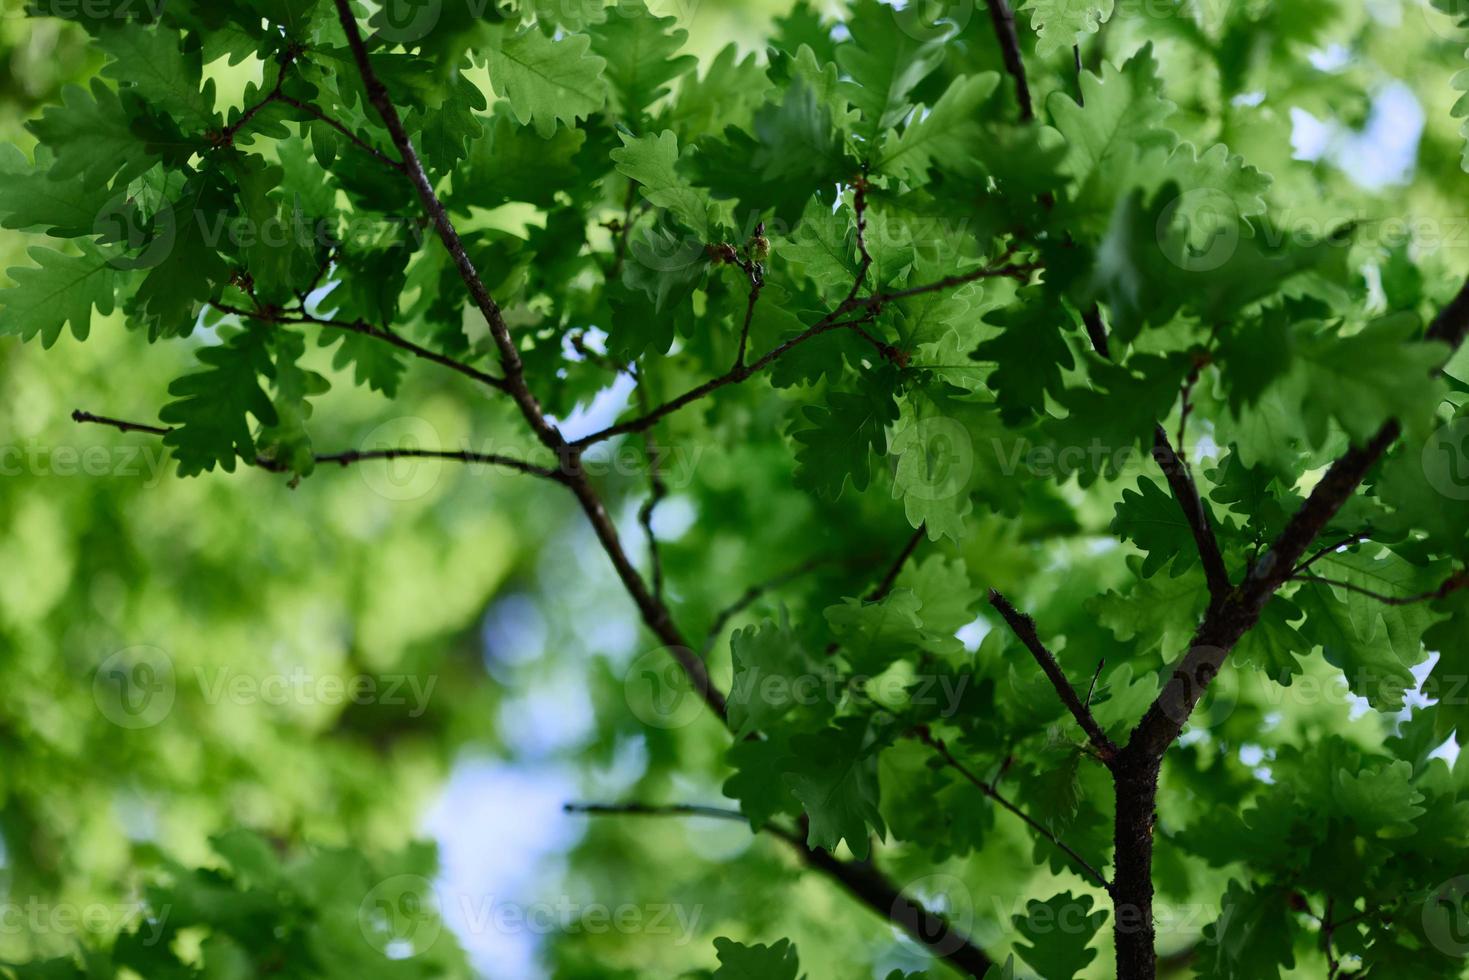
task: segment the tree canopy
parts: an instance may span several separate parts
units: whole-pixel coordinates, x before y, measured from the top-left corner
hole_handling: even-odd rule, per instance
[[[1,22],[0,219],[10,266],[0,296],[7,402],[0,410],[0,553],[13,571],[1,592],[0,975],[19,978],[629,976],[1097,978],[1462,977],[1469,954],[1469,659],[1469,219],[1460,216],[1469,160],[1469,7],[1459,0],[1239,2],[1086,0],[718,3],[579,0],[36,0]],[[482,757],[558,776],[574,838],[515,895],[485,893],[435,850],[424,820],[497,848],[496,829],[539,820],[510,784],[480,810],[432,801]],[[532,936],[533,967],[484,954],[489,934]]]

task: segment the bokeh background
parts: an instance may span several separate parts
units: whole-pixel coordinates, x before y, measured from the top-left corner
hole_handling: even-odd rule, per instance
[[[283,477],[251,470],[178,480],[155,440],[72,423],[72,409],[153,419],[167,383],[193,360],[188,343],[149,345],[106,320],[85,345],[64,337],[55,351],[0,338],[0,736],[0,892],[58,903],[128,902],[149,872],[138,850],[146,842],[189,867],[218,861],[209,837],[239,825],[258,829],[281,850],[326,846],[389,854],[418,839],[437,843],[440,911],[478,975],[503,980],[548,976],[669,976],[713,964],[712,937],[794,938],[814,977],[850,977],[928,962],[911,944],[739,823],[693,820],[596,820],[561,812],[566,800],[660,799],[718,804],[723,731],[703,716],[672,730],[645,725],[625,698],[627,665],[652,648],[599,547],[566,496],[502,473],[420,462],[322,472],[292,489]],[[1466,213],[1443,195],[1461,155],[1450,80],[1463,56],[1445,17],[1422,0],[1238,2],[1283,17],[1321,18],[1311,49],[1262,53],[1279,87],[1235,96],[1273,111],[1219,137],[1277,178],[1276,195],[1294,195],[1304,216],[1335,220],[1360,201],[1363,218]],[[704,512],[678,487],[656,515],[672,590],[686,609],[715,611],[789,563],[744,548],[741,520],[799,522],[802,502],[786,486],[752,486],[738,446],[690,447]],[[330,449],[403,441],[487,449],[514,421],[470,384],[415,366],[394,403],[343,381],[324,403],[316,444]],[[23,0],[5,0],[0,25],[0,139],[31,152],[23,123],[101,62],[72,25],[22,17]],[[959,879],[930,881],[930,897],[1002,949],[998,926],[1036,872],[1021,829],[999,824]],[[680,17],[700,58],[732,42],[750,51],[789,0],[671,0],[649,6]],[[118,655],[155,664],[170,703],[122,720],[95,678]],[[0,928],[0,961],[66,952],[86,931]],[[611,379],[560,424],[570,437],[602,427],[626,405],[628,386]],[[980,524],[989,562],[1016,574],[1046,562],[1005,528]],[[1185,113],[1202,113],[1213,89],[1198,65],[1165,63],[1169,91]],[[614,465],[606,478],[627,540],[637,548],[641,482]],[[322,678],[367,678],[384,696],[359,705],[320,695]],[[218,63],[207,68],[225,103],[259,75]],[[0,232],[0,268],[21,264],[32,236]],[[1119,19],[1109,43],[1125,54],[1146,29]],[[295,694],[271,699],[260,682],[295,677]],[[972,9],[966,32],[988,32],[983,9]],[[508,212],[484,218],[511,227],[534,217]],[[330,374],[330,354],[318,351],[315,369]],[[1314,164],[1283,175],[1289,157]],[[925,874],[915,854],[908,881]]]

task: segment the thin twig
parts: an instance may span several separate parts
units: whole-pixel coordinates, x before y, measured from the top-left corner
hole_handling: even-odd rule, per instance
[[[1091,680],[1083,706],[1089,710],[1090,705],[1094,694],[1097,683],[1105,663],[1105,659],[1099,659],[1098,663]]]
[[[514,457],[465,451],[425,449],[388,449],[384,450],[356,450],[314,456],[316,464],[335,464],[343,467],[371,460],[387,460],[405,458],[434,459],[472,464],[494,465],[559,482],[564,482],[564,474]],[[71,416],[75,422],[104,425],[125,432],[137,432],[158,436],[168,436],[174,428],[134,422],[103,416],[76,409]],[[287,472],[287,467],[270,458],[258,456],[252,460],[245,460],[250,465],[272,472]]]
[[[1035,265],[1012,265],[984,268],[924,285],[896,292],[849,298],[811,327],[777,346],[747,366],[735,369],[703,383],[639,417],[613,425],[575,440],[568,444],[574,449],[580,450],[615,436],[643,430],[665,417],[726,386],[739,383],[764,369],[796,347],[818,336],[839,329],[859,329],[861,323],[868,322],[883,305],[894,300],[944,290],[985,278],[1027,276],[1040,267]],[[886,355],[888,346],[862,331],[865,338],[876,345]],[[842,321],[839,317],[856,310],[866,311],[862,317]]]
[[[763,582],[751,586],[736,600],[717,614],[710,626],[702,649],[705,657],[712,651],[728,622],[753,604],[770,591],[826,565],[839,564],[864,564],[871,559],[865,557],[855,558],[826,557],[813,559]]]
[[[830,876],[864,905],[931,947],[937,956],[947,960],[966,975],[978,978],[988,974],[993,963],[972,940],[947,920],[928,911],[923,905],[901,892],[869,862],[843,861],[822,850],[810,847],[802,835],[768,822],[761,828],[787,843],[805,864]],[[597,805],[574,805],[570,812],[607,816],[675,816],[684,815],[746,821],[743,815],[713,807],[662,807],[633,804]]]
[[[419,358],[438,364],[497,390],[506,391],[505,380],[444,355],[418,345],[390,331],[362,320],[346,321],[320,317],[301,311],[286,311],[269,308],[253,311],[214,301],[212,306],[221,312],[239,317],[277,324],[306,324],[356,333],[383,341]]]
[[[1200,495],[1196,484],[1187,466],[1174,450],[1161,423],[1154,428],[1154,456],[1189,526],[1202,562],[1205,576],[1213,601],[1222,602],[1232,587],[1219,544],[1211,525],[1209,512]]]
[[[161,436],[166,435],[172,430],[167,427],[162,427],[141,423],[132,422],[95,414],[80,410],[74,410],[71,415],[72,420],[78,423],[98,424],[111,427],[123,432],[138,432]]]
[[[335,130],[357,147],[379,162],[400,173],[406,173],[403,163],[393,159],[382,151],[354,133],[342,123],[312,104],[301,101],[282,93],[276,96],[276,100],[312,116]]]
[[[902,550],[892,563],[876,588],[864,600],[870,603],[880,602],[890,593],[908,560],[922,541],[926,534],[926,523],[921,523],[909,538]]]
[[[606,274],[609,280],[616,279],[620,274],[625,261],[633,219],[633,211],[636,200],[637,181],[629,179],[625,196],[623,216],[614,228],[609,225],[609,229],[614,235],[614,259]]]
[[[1369,539],[1371,531],[1364,531],[1355,533],[1335,543],[1322,548],[1314,553],[1304,561],[1299,564],[1292,570],[1291,577],[1295,577],[1306,570],[1318,561],[1349,546]]]
[[[1404,597],[1398,597],[1381,594],[1349,582],[1318,576],[1313,574],[1297,573],[1290,576],[1294,580],[1303,580],[1341,588],[1367,597],[1391,606],[1403,606],[1443,599],[1454,592],[1469,586],[1469,571],[1461,571],[1451,576],[1438,588],[1431,591]]]
[[[1006,0],[985,0],[1000,48],[1004,65],[1014,81],[1016,89],[1021,121],[1028,122],[1034,119],[1034,111],[1013,12]]]
[[[663,598],[664,578],[661,554],[658,541],[653,526],[653,516],[658,505],[667,496],[667,486],[660,473],[661,453],[653,440],[653,429],[644,431],[644,453],[648,462],[650,479],[650,495],[639,510],[638,519],[644,530],[649,552],[651,583],[654,596],[661,602]],[[646,395],[640,382],[636,389],[640,403],[646,405]]]
[[[611,804],[569,802],[563,805],[563,812],[586,815],[638,816],[702,816],[739,822],[748,823],[748,817],[737,810],[694,804],[678,804],[658,805],[633,802]]]
[[[1019,612],[998,590],[990,589],[989,602],[1004,619],[1016,636],[1031,653],[1056,690],[1062,702],[1079,724],[1104,762],[1110,762],[1117,754],[1118,748],[1107,736],[1088,709],[1079,699],[1053,655],[1040,640],[1033,619]]]
[[[1100,886],[1110,892],[1112,887],[1104,875],[1051,831],[998,792],[991,784],[985,782],[955,758],[942,739],[935,736],[924,726],[916,730],[919,740],[934,749],[947,764],[988,797],[1007,810],[1021,819],[1035,831],[1072,859],[1074,863]]]

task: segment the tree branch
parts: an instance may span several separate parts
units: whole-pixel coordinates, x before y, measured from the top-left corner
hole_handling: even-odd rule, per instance
[[[1031,653],[1056,690],[1062,702],[1080,725],[1103,760],[1110,764],[1119,749],[1106,735],[1088,709],[1080,700],[1053,655],[1039,639],[1033,619],[1021,613],[998,590],[990,589],[989,602],[1004,619],[1017,637]]]
[[[1155,426],[1153,453],[1189,526],[1202,562],[1210,593],[1214,601],[1221,601],[1232,587],[1217,538],[1210,524],[1209,514],[1186,462],[1177,455],[1169,441],[1166,431],[1160,423]]]
[[[333,0],[368,99],[382,120],[400,157],[403,168],[478,309],[485,318],[500,354],[506,391],[512,397],[537,436],[547,447],[559,452],[565,443],[559,432],[548,421],[525,381],[523,363],[502,312],[479,275],[442,203],[438,198],[391,98],[372,66],[371,59],[348,0]]]
[[[853,328],[872,319],[883,305],[895,300],[947,289],[986,278],[1028,276],[1040,267],[1035,265],[1008,265],[997,267],[988,267],[921,286],[890,293],[880,293],[865,297],[850,297],[812,326],[769,351],[747,367],[737,367],[688,391],[636,418],[613,425],[575,440],[568,444],[574,449],[580,450],[618,435],[642,431],[656,422],[728,385],[736,384],[761,371],[796,347],[816,337],[834,330]],[[885,357],[892,349],[868,335],[867,339],[876,344]],[[865,315],[852,320],[840,320],[843,314],[863,310]]]
[[[472,464],[494,465],[558,482],[564,482],[564,474],[509,456],[464,451],[415,449],[388,449],[384,450],[356,450],[327,454],[319,454],[314,457],[316,463],[346,466],[370,460],[387,460],[403,458],[434,459]],[[108,426],[123,432],[138,432],[158,436],[165,436],[174,431],[172,427],[163,427],[117,419],[75,409],[71,416],[74,422]],[[246,460],[247,464],[271,472],[287,472],[288,468],[273,460],[258,456],[253,460]]]
[[[1014,16],[1007,0],[985,0],[1006,69],[1014,80],[1022,123],[1034,120],[1034,112]]]
[[[869,863],[841,861],[824,851],[810,848],[798,834],[768,822],[762,829],[790,845],[805,864],[824,873],[839,883],[855,898],[932,949],[951,964],[973,978],[983,977],[993,964],[987,955],[965,935],[943,918],[927,911],[921,904],[907,897]],[[698,816],[748,823],[747,818],[739,812],[715,807],[682,804],[662,806],[628,803],[624,804],[566,804],[566,812],[608,816]]]
[[[268,308],[252,311],[213,301],[214,308],[229,315],[277,324],[307,324],[356,333],[383,341],[416,357],[438,364],[497,390],[506,391],[506,381],[464,363],[416,344],[386,329],[375,326],[363,320],[347,321],[318,317],[302,311],[295,315],[290,312]]]
[[[936,737],[925,727],[920,727],[916,733],[919,740],[934,749],[947,764],[988,797],[1023,821],[1036,832],[1068,856],[1088,876],[1101,887],[1110,892],[1112,887],[1103,874],[1057,836],[1002,795],[991,785],[982,780],[954,757],[942,739]]]
[[[880,602],[890,593],[908,560],[916,550],[926,534],[926,523],[921,523],[908,540],[903,549],[893,562],[878,585],[865,599],[870,603]]]
[[[1378,593],[1352,583],[1300,572],[1294,573],[1290,579],[1308,581],[1341,588],[1373,599],[1389,606],[1402,606],[1443,599],[1454,592],[1469,586],[1469,571],[1461,571],[1451,576],[1437,589],[1411,596],[1397,597]]]
[[[1292,577],[1296,577],[1318,561],[1330,554],[1337,552],[1344,548],[1368,539],[1371,532],[1357,532],[1336,543],[1328,545],[1318,550],[1305,560],[1296,566],[1292,573]]]
[[[1158,780],[1162,759],[1240,638],[1257,623],[1265,605],[1298,568],[1302,557],[1402,432],[1400,423],[1386,422],[1366,444],[1352,447],[1331,466],[1287,524],[1269,550],[1254,564],[1243,582],[1210,606],[1184,655],[1114,761],[1117,807],[1114,842],[1116,922],[1126,916],[1136,927],[1116,930],[1118,975],[1133,980],[1151,980],[1156,974],[1155,932],[1151,916],[1153,889],[1151,877],[1153,833]],[[1458,349],[1469,329],[1469,284],[1467,280],[1454,299],[1439,313],[1426,337],[1446,344],[1450,354]],[[1306,564],[1342,545],[1338,544],[1317,553]]]

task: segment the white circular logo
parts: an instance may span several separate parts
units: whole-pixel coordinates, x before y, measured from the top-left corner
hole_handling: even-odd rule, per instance
[[[968,24],[974,12],[974,0],[909,0],[902,7],[894,9],[894,18],[900,30],[910,37],[921,42],[943,39],[960,33]]]
[[[965,492],[974,466],[973,444],[967,429],[956,420],[940,415],[919,420],[896,436],[890,450],[897,458],[894,475],[895,495],[911,496],[924,501],[948,500]]]
[[[633,715],[651,728],[674,729],[684,727],[693,722],[703,711],[705,692],[691,680],[675,658],[675,648],[663,647],[640,654],[630,663],[624,676],[625,699]],[[685,648],[676,648],[680,655],[690,657],[698,655]]]
[[[420,451],[437,449],[443,444],[435,427],[422,417],[405,416],[386,421],[370,433],[360,448],[363,453],[378,455],[381,459],[370,459],[358,464],[357,468],[363,480],[374,492],[388,500],[399,502],[422,498],[438,485],[444,462],[438,458],[413,455]]]
[[[1461,875],[1447,881],[1432,891],[1423,904],[1422,919],[1425,935],[1436,949],[1447,955],[1461,958],[1469,955],[1469,911],[1465,908],[1469,899],[1469,875]]]
[[[162,263],[172,252],[177,236],[177,222],[172,203],[165,200],[155,212],[150,223],[144,217],[134,200],[124,193],[111,199],[98,214],[94,222],[93,232],[102,244],[121,244],[125,250],[109,256],[107,262],[115,268],[126,271],[154,268]]]
[[[1237,249],[1241,233],[1241,216],[1233,200],[1221,191],[1209,188],[1200,188],[1184,192],[1164,208],[1157,221],[1156,238],[1167,259],[1186,272],[1209,272],[1219,268],[1229,261]]]
[[[671,223],[660,221],[651,226],[642,234],[630,242],[629,249],[633,261],[651,271],[665,273],[679,272],[704,260],[707,254],[705,244],[692,234],[684,232]]]
[[[113,653],[99,665],[94,675],[92,688],[94,700],[104,717],[123,728],[135,730],[151,727],[161,722],[169,715],[175,699],[176,683],[171,658],[161,649],[151,646],[135,646]]]
[[[1430,31],[1439,37],[1462,45],[1469,40],[1469,0],[1416,0],[1419,12]]]
[[[1439,428],[1427,440],[1421,453],[1421,463],[1426,480],[1437,492],[1450,499],[1460,501],[1469,500],[1469,417],[1463,417]]]
[[[357,918],[362,934],[370,946],[392,959],[407,959],[427,951],[437,939],[442,928],[438,896],[431,882],[420,875],[402,874],[387,879],[375,886],[360,903]]]
[[[422,40],[438,25],[442,11],[442,0],[382,0],[381,9],[375,14],[370,22],[384,40],[401,45],[411,45]]]
[[[931,953],[942,956],[955,952],[965,943],[965,936],[971,931],[975,917],[973,896],[961,880],[953,875],[936,873],[912,881],[903,890],[891,910],[890,918],[897,922],[913,921],[915,935]],[[925,917],[912,905],[915,901],[936,918]]]

